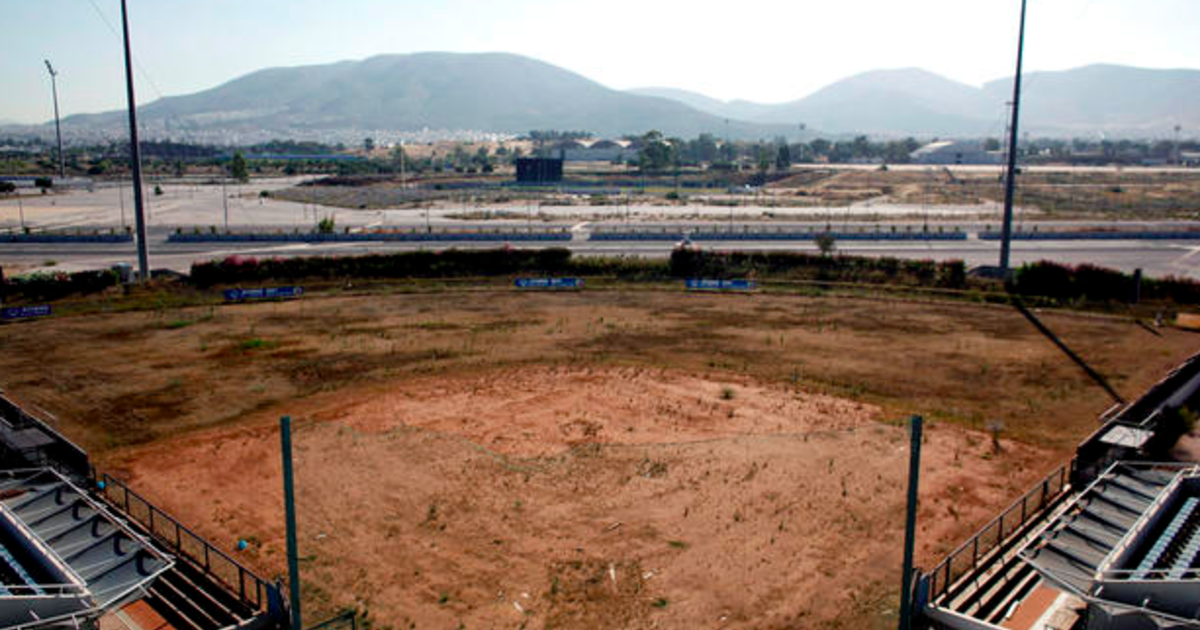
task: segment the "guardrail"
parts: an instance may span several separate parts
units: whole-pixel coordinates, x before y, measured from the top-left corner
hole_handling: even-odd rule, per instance
[[[1054,240],[1195,240],[1200,239],[1200,231],[1182,230],[1148,231],[1129,230],[1123,231],[1118,230],[1108,231],[1065,230],[1061,231],[1019,231],[1011,234],[1011,240],[1049,241]],[[1002,236],[1001,232],[991,231],[981,231],[978,235],[979,240],[1000,240]]]
[[[569,231],[513,231],[471,232],[371,232],[337,233],[291,233],[185,234],[179,233],[168,235],[168,241],[176,243],[233,242],[303,242],[308,243],[331,242],[366,242],[389,241],[412,242],[461,242],[534,241],[570,241],[573,237]]]
[[[38,244],[55,243],[125,243],[134,241],[130,234],[70,234],[48,233],[8,234],[0,234],[0,243],[34,243]]]
[[[1074,459],[1067,464],[1061,465],[965,542],[945,557],[933,570],[926,574],[928,582],[928,601],[932,602],[948,592],[956,582],[990,560],[993,553],[1002,548],[1028,523],[1040,515],[1067,490]]]
[[[96,489],[106,501],[143,527],[160,543],[174,553],[185,557],[253,609],[259,611],[267,610],[269,594],[274,587],[229,556],[189,529],[169,514],[153,505],[114,477],[105,473],[96,477]]]

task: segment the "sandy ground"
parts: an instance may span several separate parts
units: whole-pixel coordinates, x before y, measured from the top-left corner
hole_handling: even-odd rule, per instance
[[[359,606],[384,628],[617,627],[894,628],[907,452],[904,418],[915,411],[928,417],[918,558],[926,568],[1066,458],[1109,403],[1078,369],[1013,310],[974,304],[800,295],[696,295],[662,289],[523,294],[510,289],[418,291],[381,287],[364,294],[313,294],[292,302],[123,311],[127,303],[114,297],[101,313],[0,326],[0,385],[19,400],[54,412],[54,425],[87,448],[99,464],[227,550],[244,538],[251,546],[237,556],[268,577],[284,572],[277,417],[294,416],[306,615],[313,622],[343,606]],[[1198,336],[1169,327],[1152,333],[1126,319],[1044,312],[1044,321],[1128,397],[1136,395],[1197,349]],[[994,419],[1003,421],[1001,453],[983,431]]]
[[[744,379],[718,382],[661,369],[526,367],[459,378],[429,378],[320,396],[294,421],[305,598],[311,612],[356,605],[388,627],[734,628],[883,627],[893,624],[908,448],[906,427],[883,421],[879,407]],[[230,549],[240,537],[252,542],[243,559],[272,575],[284,571],[277,427],[272,414],[264,413],[247,427],[212,431],[131,450],[113,462],[137,488],[175,508],[183,519]],[[928,430],[923,459],[920,559],[927,562],[1043,472],[1056,462],[1038,450],[1008,443],[995,455],[989,438],[946,426]]]

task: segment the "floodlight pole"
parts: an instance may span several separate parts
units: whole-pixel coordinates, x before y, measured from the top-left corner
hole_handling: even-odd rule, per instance
[[[1004,278],[1008,279],[1010,271],[1010,251],[1015,185],[1018,131],[1023,54],[1026,12],[1026,0],[1022,0],[1018,44],[1016,70],[1014,81],[1011,123],[1008,148],[1004,209],[999,266]]]
[[[126,0],[121,0],[121,9],[123,33],[129,126],[130,127],[131,165],[133,181],[134,204],[139,276],[139,281],[143,283],[149,281],[150,274],[147,245],[140,153],[137,131],[136,107],[130,47],[130,37],[127,17]]]
[[[911,438],[905,537],[904,546],[902,585],[900,608],[899,630],[911,630],[912,614],[913,560],[915,539],[916,515],[918,500],[919,476],[923,417],[914,415],[911,419]]]
[[[283,416],[280,420],[286,527],[287,558],[289,574],[288,579],[290,600],[291,626],[292,630],[302,630],[300,577],[298,563],[298,545],[297,541],[291,442],[290,416]]]
[[[56,131],[59,172],[60,179],[65,179],[65,165],[63,149],[57,93],[56,82],[57,73],[52,66],[48,59],[44,61],[52,82],[52,90],[54,106]]]

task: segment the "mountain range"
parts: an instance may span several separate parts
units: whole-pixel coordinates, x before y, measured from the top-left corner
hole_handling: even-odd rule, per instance
[[[609,137],[659,130],[670,136],[693,137],[704,132],[744,139],[854,135],[938,137],[998,136],[1004,134],[1012,84],[1011,77],[974,87],[919,69],[874,70],[839,81],[801,99],[779,104],[719,100],[677,89],[655,88],[619,91],[537,59],[502,53],[417,53],[377,56],[358,61],[255,71],[213,88],[188,95],[162,98],[139,108],[139,121],[154,135],[257,134],[261,136],[312,138],[333,132],[455,130],[518,134],[537,129],[582,130]],[[1025,75],[1021,131],[1036,135],[1071,137],[1096,136],[1167,137],[1177,125],[1192,131],[1200,127],[1200,70],[1157,70],[1108,65],[1094,65],[1072,70]],[[63,120],[66,133],[94,130],[118,131],[124,123],[123,111],[71,116]]]
[[[1000,136],[1006,131],[1013,84],[1012,77],[989,82],[978,89],[917,68],[870,71],[836,82],[804,98],[771,106],[742,100],[722,101],[692,92],[666,88],[642,88],[630,92],[676,100],[713,115],[739,118],[750,122],[803,124],[810,128],[835,132],[877,135],[952,136]],[[1023,80],[1021,130],[1034,135],[1069,137],[1104,136],[1165,137],[1173,133],[1176,125],[1195,130],[1200,121],[1200,71],[1146,69],[1112,65],[1093,65],[1065,71],[1026,73]]]

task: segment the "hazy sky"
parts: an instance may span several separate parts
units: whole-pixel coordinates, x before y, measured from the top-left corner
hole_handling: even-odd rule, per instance
[[[256,69],[359,59],[377,54],[428,51],[504,51],[532,56],[584,75],[613,88],[660,86],[686,88],[716,97],[778,102],[800,98],[831,82],[865,70],[915,66],[973,85],[1012,74],[1020,0],[745,0],[717,2],[685,0],[129,0],[135,57],[144,72],[137,77],[139,102],[206,89]],[[60,104],[65,115],[124,107],[120,41],[99,14],[119,30],[119,0],[0,0],[0,120],[39,122],[53,118],[49,82],[42,60],[48,57],[59,71]],[[1026,70],[1054,70],[1101,62],[1160,68],[1196,67],[1200,62],[1200,0],[1029,0]]]

